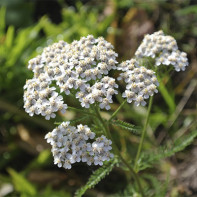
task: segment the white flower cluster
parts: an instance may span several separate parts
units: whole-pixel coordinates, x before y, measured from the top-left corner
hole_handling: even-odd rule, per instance
[[[39,115],[40,114],[46,118],[48,120],[51,118],[55,118],[55,113],[59,110],[63,113],[65,113],[67,106],[63,101],[63,97],[61,96],[55,91],[57,89],[54,87],[50,87],[51,82],[49,81],[44,73],[42,73],[38,78],[34,78],[26,81],[26,85],[24,87],[25,90],[24,95],[24,107],[26,112],[31,116],[35,114]]]
[[[32,80],[28,80],[25,86],[26,91],[24,97],[25,104],[24,106],[27,112],[32,116],[34,113],[44,115],[47,119],[55,117],[54,111],[55,112],[63,109],[64,112],[67,107],[63,102],[62,97],[59,97],[56,91],[54,95],[55,85],[59,88],[61,93],[64,92],[67,96],[71,93],[76,94],[82,106],[88,108],[95,102],[98,102],[101,108],[110,109],[109,103],[112,103],[112,96],[118,92],[115,89],[119,86],[115,83],[115,79],[106,76],[110,70],[115,69],[117,63],[116,59],[117,55],[113,50],[113,46],[101,37],[96,39],[91,35],[82,38],[78,41],[73,41],[70,45],[63,41],[60,41],[44,49],[42,54],[30,60],[29,63],[28,68],[34,72],[34,76]],[[52,101],[55,107],[49,107]],[[45,111],[42,106],[47,106]]]
[[[145,99],[147,99],[154,94],[158,92],[157,87],[159,84],[155,75],[154,76],[154,71],[147,69],[143,66],[139,66],[137,60],[133,59],[122,62],[119,66],[118,69],[124,71],[119,75],[118,80],[122,80],[122,79],[127,83],[125,92],[123,92],[122,97],[127,98],[127,102],[130,103],[133,101],[136,106],[140,105],[145,106],[146,104]]]
[[[169,36],[167,36],[162,32],[164,31],[159,31],[149,35],[149,34],[145,36],[143,40],[141,45],[138,48],[135,54],[137,58],[146,57],[150,57],[155,58],[155,62],[156,66],[158,66],[162,64],[165,65],[173,65],[176,71],[178,72],[182,70],[183,71],[184,71],[186,66],[188,66],[188,61],[186,53],[184,52],[179,51],[178,48],[176,41],[173,37]]]
[[[112,148],[111,147],[112,142],[104,136],[98,137],[95,141],[91,143],[86,141],[95,139],[95,135],[90,129],[87,125],[83,125],[81,124],[76,127],[70,125],[70,122],[64,122],[56,128],[51,132],[48,133],[45,137],[49,143],[53,146],[51,150],[54,158],[54,164],[58,164],[58,167],[63,167],[66,169],[71,169],[72,165],[77,162],[84,162],[90,165],[94,164],[95,165],[103,165],[103,161],[108,161],[115,156],[109,152]]]

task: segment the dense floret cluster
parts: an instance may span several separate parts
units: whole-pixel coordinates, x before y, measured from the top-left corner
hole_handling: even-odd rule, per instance
[[[129,103],[133,102],[137,106],[141,105],[144,106],[146,105],[145,99],[149,99],[149,96],[153,96],[153,94],[158,92],[157,87],[159,84],[155,75],[154,76],[154,71],[147,69],[143,66],[139,66],[138,62],[134,59],[132,59],[121,63],[118,68],[120,70],[124,71],[119,75],[118,80],[122,80],[123,79],[127,85],[126,86],[126,90],[123,92],[122,97],[127,98],[127,102]]]
[[[34,78],[26,82],[24,98],[26,112],[31,115],[36,114],[41,114],[47,119],[56,117],[54,112],[61,110],[65,111],[67,105],[63,103],[62,97],[57,94],[55,86],[59,88],[61,93],[68,95],[71,93],[75,94],[81,103],[81,107],[89,108],[91,103],[92,104],[98,101],[100,108],[110,109],[109,103],[113,103],[112,96],[117,93],[118,86],[115,82],[115,79],[106,76],[110,70],[115,69],[117,63],[116,59],[117,55],[113,50],[113,46],[101,37],[97,39],[90,35],[86,37],[82,37],[79,41],[74,41],[70,44],[63,41],[60,41],[44,49],[42,54],[31,60],[29,62],[28,68],[34,72]],[[51,102],[54,103],[55,107],[51,106]],[[55,100],[59,102],[55,104]],[[46,108],[42,107],[46,105]]]
[[[169,36],[167,36],[162,32],[164,31],[159,31],[149,35],[149,34],[145,36],[142,42],[142,43],[137,50],[135,54],[137,58],[146,57],[148,57],[155,58],[155,62],[156,66],[158,66],[162,64],[165,65],[173,65],[173,66],[177,72],[182,71],[180,70],[184,71],[186,66],[188,66],[188,61],[186,53],[184,52],[179,51],[178,48],[176,41],[173,37]]]
[[[39,115],[40,114],[46,118],[48,120],[51,118],[55,118],[55,112],[59,111],[59,110],[63,113],[65,113],[67,106],[63,101],[63,97],[56,92],[56,88],[55,87],[51,87],[49,86],[51,83],[47,78],[46,74],[42,73],[43,74],[40,74],[38,78],[34,78],[29,80],[27,80],[26,84],[24,87],[25,90],[24,95],[24,107],[26,112],[31,116],[35,114]]]
[[[96,140],[92,142],[87,142],[94,139],[95,135],[90,129],[87,125],[83,125],[81,124],[76,127],[70,125],[70,122],[64,122],[56,128],[51,132],[48,133],[45,137],[49,143],[53,146],[51,150],[54,158],[54,164],[58,164],[58,167],[63,167],[66,169],[70,169],[74,163],[79,162],[84,162],[90,165],[94,164],[95,165],[103,165],[103,161],[109,161],[114,155],[110,153],[111,147],[112,142],[102,135],[101,137],[96,138]]]

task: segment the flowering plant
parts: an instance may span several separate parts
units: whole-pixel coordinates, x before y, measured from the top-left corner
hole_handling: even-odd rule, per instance
[[[48,120],[56,117],[56,112],[60,111],[65,114],[67,109],[77,110],[93,120],[91,125],[72,125],[72,121],[61,122],[53,131],[46,134],[45,139],[53,146],[51,150],[54,158],[54,164],[65,169],[71,169],[72,165],[77,162],[84,162],[88,165],[104,165],[101,169],[94,173],[95,181],[77,192],[76,195],[80,196],[89,188],[96,184],[108,173],[112,170],[113,166],[123,163],[129,169],[135,180],[138,186],[138,192],[145,197],[138,174],[141,152],[147,127],[153,99],[153,94],[158,93],[159,79],[156,77],[159,76],[158,66],[163,65],[167,66],[172,65],[176,71],[184,71],[186,66],[188,66],[188,60],[185,53],[178,50],[177,43],[173,37],[164,35],[163,31],[159,31],[145,37],[137,50],[133,59],[127,60],[120,63],[116,60],[118,55],[113,49],[113,46],[102,37],[95,38],[91,35],[82,38],[78,41],[73,41],[71,44],[61,41],[45,48],[42,54],[29,61],[28,68],[34,72],[34,77],[26,82],[24,96],[24,107],[26,112],[31,116],[40,114]],[[137,106],[145,106],[149,97],[150,99],[145,124],[142,130],[138,149],[133,166],[122,156],[117,147],[110,132],[113,124],[120,126],[132,131],[137,130],[137,128],[129,123],[114,119],[125,103],[133,103]],[[109,119],[104,119],[101,115],[100,110],[110,110],[115,98],[119,93],[125,98],[118,108],[111,114]],[[82,106],[77,108],[67,105],[64,100],[65,95],[71,95]],[[150,58],[155,66],[150,69],[146,63]],[[124,90],[122,93],[117,82],[124,84]],[[111,77],[110,72],[112,71],[118,73],[118,77]],[[105,169],[108,169],[98,178],[98,173]],[[94,132],[95,124],[99,129],[99,133]]]

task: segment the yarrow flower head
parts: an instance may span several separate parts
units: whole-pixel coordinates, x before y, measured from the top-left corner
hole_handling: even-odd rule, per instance
[[[124,80],[127,85],[126,86],[126,90],[123,92],[122,97],[127,98],[127,102],[129,103],[133,102],[137,106],[141,105],[144,106],[146,105],[145,99],[147,99],[151,96],[153,96],[153,94],[158,92],[157,87],[159,84],[156,77],[154,73],[154,71],[147,69],[144,67],[139,65],[138,61],[136,59],[132,59],[123,62],[118,66],[118,70],[120,70],[124,71],[119,75],[118,80]]]
[[[169,36],[167,36],[162,32],[164,31],[159,31],[149,35],[149,34],[145,36],[143,40],[141,45],[138,48],[135,54],[137,58],[148,57],[149,57],[155,58],[155,65],[158,66],[162,64],[165,65],[173,65],[173,66],[177,72],[182,71],[180,70],[184,71],[186,66],[188,66],[188,62],[187,55],[185,52],[181,52],[178,48],[176,41],[173,37]]]
[[[70,44],[63,41],[60,41],[44,49],[42,54],[30,60],[29,63],[28,68],[34,72],[34,77],[26,82],[24,98],[26,112],[31,115],[38,114],[44,115],[46,119],[55,118],[55,112],[59,111],[66,112],[67,106],[63,101],[63,97],[58,94],[63,93],[68,95],[72,92],[81,103],[81,107],[89,108],[91,104],[97,102],[101,108],[110,109],[110,105],[109,104],[113,102],[112,97],[117,91],[118,86],[113,78],[107,76],[110,70],[115,69],[118,62],[116,60],[117,54],[113,50],[113,46],[101,37],[96,39],[91,35],[82,38],[78,41],[74,41]],[[60,88],[60,93],[57,92],[56,87]]]
[[[113,104],[113,96],[118,94],[118,87],[116,79],[108,76],[111,70],[118,70],[121,72],[117,80],[122,80],[127,84],[122,96],[129,103],[133,103],[137,106],[145,106],[148,98],[158,92],[157,87],[159,84],[154,71],[141,66],[141,59],[147,59],[143,57],[150,57],[155,59],[156,67],[161,64],[168,65],[173,65],[176,71],[184,70],[188,63],[186,53],[179,51],[174,37],[164,35],[162,30],[151,35],[146,35],[142,43],[137,50],[133,59],[127,60],[119,64],[116,60],[117,56],[112,45],[101,37],[96,39],[91,35],[82,38],[78,41],[74,40],[71,44],[61,41],[45,48],[41,54],[29,61],[28,68],[33,71],[34,75],[32,79],[27,80],[24,89],[24,107],[26,112],[31,116],[40,114],[48,120],[55,117],[58,111],[65,113],[68,107],[63,99],[63,95],[68,95],[72,94],[80,103],[83,108],[89,108],[94,105],[91,112],[83,111],[87,114],[97,116],[98,120],[98,129],[102,123],[104,128],[107,128],[105,133],[108,133],[108,128],[99,113],[98,108],[109,110],[111,102]],[[79,124],[75,127],[68,122],[64,122],[44,137],[52,147],[51,149],[54,159],[54,163],[59,167],[63,167],[66,169],[71,169],[72,165],[77,162],[83,162],[89,165],[103,165],[103,161],[108,161],[115,156],[110,151],[112,142],[103,135],[99,137],[95,138],[95,133],[86,125]],[[116,114],[121,107],[120,106],[114,114]]]
[[[111,146],[112,142],[104,136],[98,137],[94,142],[93,140],[95,137],[95,133],[91,132],[90,128],[86,125],[81,124],[76,127],[70,125],[70,122],[64,122],[56,128],[51,132],[49,132],[45,137],[46,141],[51,144],[52,148],[51,150],[54,158],[54,164],[58,165],[58,167],[63,167],[66,169],[71,169],[72,165],[77,162],[84,162],[90,165],[103,165],[103,161],[108,161],[115,156],[111,153],[110,154]]]

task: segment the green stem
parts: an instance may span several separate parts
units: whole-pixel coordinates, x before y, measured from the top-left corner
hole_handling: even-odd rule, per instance
[[[124,105],[125,104],[127,100],[125,100],[125,101],[121,103],[121,104],[117,109],[112,115],[108,121],[109,122],[113,119]]]
[[[95,110],[96,115],[99,120],[103,126],[105,132],[107,137],[112,140],[112,146],[115,154],[118,155],[121,160],[124,164],[126,166],[127,166],[131,173],[138,186],[140,192],[142,196],[143,197],[145,196],[139,179],[137,175],[130,165],[122,156],[116,144],[115,144],[111,134],[109,130],[109,125],[107,124],[106,123],[101,116],[99,112],[98,108],[94,108]],[[123,106],[122,103],[121,105]]]
[[[147,128],[150,114],[151,109],[153,100],[153,96],[151,96],[149,102],[148,109],[145,122],[142,132],[142,134],[140,140],[140,145],[139,143],[137,154],[135,160],[134,169],[137,173],[137,163],[139,159],[143,144]]]

